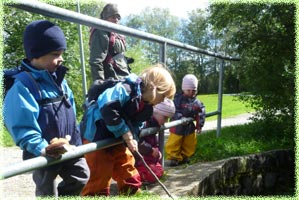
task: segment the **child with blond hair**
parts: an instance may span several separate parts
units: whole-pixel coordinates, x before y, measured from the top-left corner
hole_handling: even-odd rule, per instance
[[[89,181],[84,188],[81,194],[85,196],[105,195],[106,196],[110,195],[110,185],[113,178],[117,183],[119,194],[134,194],[140,191],[141,183],[140,175],[135,167],[135,160],[132,153],[138,150],[137,135],[144,122],[151,117],[153,110],[153,106],[162,102],[166,98],[172,98],[176,92],[175,84],[171,75],[167,69],[162,66],[157,65],[146,69],[138,76],[132,73],[125,78],[125,80],[118,83],[114,86],[105,90],[87,110],[87,116],[86,129],[83,133],[84,143],[94,142],[108,138],[122,138],[125,144],[119,144],[111,147],[86,154],[85,157],[89,166],[91,173]]]

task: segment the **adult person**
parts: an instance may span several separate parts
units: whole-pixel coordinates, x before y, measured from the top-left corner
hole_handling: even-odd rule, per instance
[[[124,54],[126,50],[126,45],[125,36],[121,35],[114,32],[110,32],[98,29],[93,27],[90,31],[90,38],[89,42],[90,48],[90,55],[89,62],[91,69],[92,80],[94,81],[98,79],[103,80],[110,78],[117,79],[121,79],[130,74],[130,69],[128,64],[127,59]],[[100,19],[113,23],[118,24],[121,17],[117,5],[108,3],[103,9],[100,15]]]

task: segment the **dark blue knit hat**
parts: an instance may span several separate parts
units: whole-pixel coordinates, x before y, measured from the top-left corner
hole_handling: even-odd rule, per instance
[[[48,21],[44,20],[38,20],[32,22],[28,24],[24,32],[23,38],[24,48],[26,56],[26,58],[30,60],[33,58],[38,58],[49,53],[53,51],[64,50],[66,49],[66,40],[63,31],[56,25]]]

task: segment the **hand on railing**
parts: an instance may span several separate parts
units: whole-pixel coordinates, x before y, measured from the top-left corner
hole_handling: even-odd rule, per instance
[[[69,144],[70,139],[71,139],[69,135],[67,135],[66,138],[56,138],[56,137],[51,140],[49,145],[44,149],[42,150],[42,154],[43,156],[47,156],[55,158],[58,158],[63,154],[73,149],[74,147],[74,146]]]
[[[122,136],[128,147],[130,149],[132,153],[136,151],[138,151],[138,145],[137,141],[133,139],[133,136],[131,132],[128,132],[123,135]]]

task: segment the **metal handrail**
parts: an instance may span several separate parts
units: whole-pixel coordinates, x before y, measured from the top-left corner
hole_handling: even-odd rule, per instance
[[[87,153],[97,150],[106,148],[117,145],[123,143],[123,140],[119,138],[110,138],[108,139],[102,140],[95,142],[93,142],[79,146],[78,146],[71,151],[64,153],[60,158],[56,159],[49,157],[40,156],[35,158],[30,159],[17,163],[8,166],[4,166],[1,170],[0,175],[0,179],[4,179],[28,172],[41,168],[59,163],[78,157],[82,156]],[[184,124],[188,123],[194,120],[193,118],[184,118],[182,119],[167,123],[159,128],[157,127],[142,129],[140,133],[140,138],[144,137],[148,135],[155,134],[160,131],[164,130],[177,125]]]
[[[202,54],[226,60],[239,61],[240,59],[236,57],[227,56],[217,53],[209,51],[196,47],[176,41],[163,37],[138,30],[120,25],[108,22],[104,20],[97,18],[89,16],[76,12],[68,10],[58,7],[41,2],[37,1],[27,0],[16,0],[12,2],[14,3],[9,4],[10,6],[24,10],[34,13],[41,14],[47,16],[64,20],[91,27],[95,27],[107,31],[112,31],[146,40],[147,40],[163,44],[165,43],[168,45]]]

